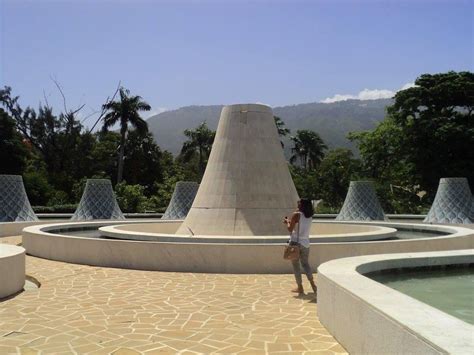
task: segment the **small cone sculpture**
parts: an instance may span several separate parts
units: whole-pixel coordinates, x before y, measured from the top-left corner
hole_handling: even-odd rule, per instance
[[[466,178],[441,178],[435,198],[430,210],[424,222],[435,223],[466,224],[474,223],[474,200]]]
[[[174,191],[169,204],[165,212],[162,217],[162,219],[167,219],[171,220],[176,219],[184,219],[187,215],[191,207],[194,200],[199,187],[199,184],[195,182],[185,181],[180,181],[176,183]]]
[[[177,234],[234,236],[263,235],[282,235],[289,234],[282,222],[283,216],[289,216],[296,208],[298,196],[284,156],[271,108],[267,106],[255,104],[227,105],[222,110],[214,142],[205,173],[192,207]]]
[[[71,220],[83,220],[106,219],[116,219],[118,220],[125,219],[116,200],[110,180],[106,179],[88,179],[80,202],[74,214],[71,218]]]
[[[0,222],[32,221],[38,220],[31,206],[24,187],[22,176],[18,175],[0,175]]]
[[[370,181],[351,181],[349,187],[343,206],[336,219],[336,220],[347,221],[381,220],[385,219],[384,213],[377,197],[373,183]]]

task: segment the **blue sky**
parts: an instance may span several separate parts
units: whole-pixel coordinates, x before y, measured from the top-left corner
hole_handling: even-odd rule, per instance
[[[86,104],[81,114],[85,116],[98,109],[108,95],[112,95],[119,81],[134,94],[139,94],[153,106],[153,112],[189,105],[224,104],[247,102],[260,102],[275,106],[327,100],[349,97],[374,97],[388,95],[414,80],[419,74],[449,71],[474,70],[473,1],[337,1],[148,1],[0,0],[0,86],[11,85],[23,105],[36,106],[46,98],[59,111],[62,106],[61,98],[51,79],[55,78],[62,86],[70,107]]]

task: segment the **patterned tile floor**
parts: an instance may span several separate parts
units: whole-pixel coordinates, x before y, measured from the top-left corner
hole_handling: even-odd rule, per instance
[[[107,354],[172,353],[190,354],[203,353],[222,353],[257,354],[261,353],[328,354],[347,353],[319,322],[316,315],[317,306],[313,292],[301,297],[296,297],[288,291],[295,285],[291,275],[230,275],[154,272],[95,267],[51,261],[27,256],[27,274],[41,282],[40,289],[25,292],[6,300],[0,301],[0,354],[19,353],[40,353],[69,354],[74,353]],[[17,237],[1,238],[0,242],[17,243],[22,239]]]

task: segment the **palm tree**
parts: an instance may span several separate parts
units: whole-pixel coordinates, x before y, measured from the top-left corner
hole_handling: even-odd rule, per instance
[[[199,171],[202,177],[206,163],[211,151],[215,135],[215,131],[210,130],[207,125],[206,122],[202,122],[198,127],[192,130],[188,129],[184,131],[184,135],[189,139],[184,142],[181,152],[184,161],[189,161],[197,152],[199,159]]]
[[[274,116],[275,125],[276,125],[278,131],[278,135],[281,137],[285,137],[286,136],[290,133],[290,129],[286,128],[285,125],[285,124],[281,118],[277,116]],[[282,148],[284,148],[284,144],[282,140],[281,142]]]
[[[290,159],[290,163],[294,163],[299,157],[301,166],[305,169],[313,169],[317,167],[320,163],[324,157],[325,153],[323,152],[328,148],[324,142],[317,132],[309,130],[297,130],[296,136],[292,136],[291,139],[295,145],[292,149],[293,154]]]
[[[129,124],[135,128],[139,134],[144,134],[148,132],[148,127],[146,122],[140,117],[139,112],[142,111],[148,111],[152,108],[149,104],[142,100],[141,96],[130,96],[130,91],[122,87],[119,90],[121,100],[109,102],[103,105],[103,109],[107,112],[103,118],[104,122],[102,130],[106,131],[118,122],[120,122],[120,134],[121,136],[119,149],[118,162],[117,183],[122,182],[125,145],[126,136],[129,128]]]

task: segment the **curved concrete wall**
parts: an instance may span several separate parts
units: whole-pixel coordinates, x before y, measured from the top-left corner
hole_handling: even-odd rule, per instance
[[[54,260],[99,266],[151,270],[186,272],[233,273],[292,273],[291,264],[282,258],[284,244],[193,243],[157,242],[83,238],[48,233],[47,229],[58,228],[52,225],[30,227],[23,230],[23,244],[28,254]],[[333,243],[322,243],[311,246],[310,263],[314,270],[322,263],[333,259],[358,255],[420,251],[465,249],[473,247],[474,231],[466,228],[420,225],[421,228],[451,231],[452,235],[421,239],[367,242]],[[397,224],[383,223],[387,226],[396,228]]]
[[[313,222],[310,231],[311,236],[324,234],[324,235],[347,234],[365,234],[379,231],[379,229],[376,225],[364,224],[337,223],[329,222]],[[159,222],[150,221],[149,223],[134,223],[120,224],[114,223],[117,229],[133,232],[157,233],[174,234],[183,222],[184,221],[164,221],[160,220]],[[252,238],[254,236],[248,236],[248,238]],[[286,234],[285,238],[289,238]]]
[[[10,296],[22,290],[25,282],[25,249],[21,247],[12,245],[0,244],[0,299]]]
[[[60,220],[50,220],[44,221],[45,220],[41,221],[18,222],[0,222],[0,237],[15,236],[21,235],[23,229],[26,227],[37,225],[49,224],[58,222],[58,223],[62,221]]]
[[[217,243],[276,244],[285,244],[289,239],[288,235],[278,236],[227,236],[211,235],[203,236],[181,235],[174,234],[182,222],[171,222],[165,223],[160,222],[154,223],[132,223],[102,227],[99,229],[104,236],[120,239],[166,242]],[[323,223],[313,223],[310,233],[310,237],[311,243],[338,242],[349,242],[387,239],[393,237],[396,233],[396,229],[371,225]]]
[[[334,260],[318,267],[318,316],[321,322],[329,331],[350,353],[359,354],[471,354],[474,347],[473,326],[417,300],[361,275],[373,271],[396,268],[474,263],[474,252],[469,250],[428,253],[416,253],[385,255],[375,255]]]

